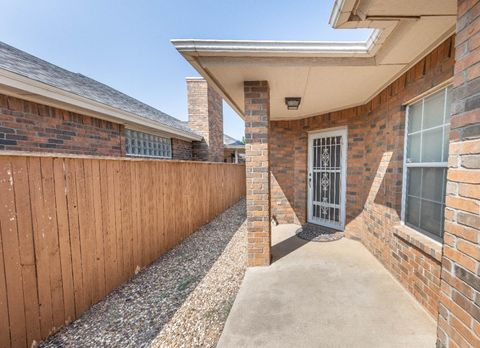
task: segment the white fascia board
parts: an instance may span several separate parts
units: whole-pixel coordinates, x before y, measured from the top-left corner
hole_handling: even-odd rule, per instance
[[[353,9],[355,5],[356,0],[334,0],[334,2],[331,13],[329,19],[329,24],[334,28],[339,28],[343,24],[347,22]]]
[[[379,34],[374,31],[371,38],[365,41],[274,41],[252,40],[206,40],[184,39],[175,39],[171,41],[177,50],[188,55],[196,56],[217,55],[221,53],[233,56],[246,56],[269,55],[290,56],[288,55],[301,56],[312,55],[320,57],[324,55],[330,56],[339,54],[346,57],[369,56],[372,44],[375,42],[375,37]]]
[[[137,115],[78,95],[49,85],[0,68],[0,92],[12,95],[19,98],[49,105],[54,107],[65,108],[80,113],[126,125],[137,125],[174,135],[179,138],[190,141],[199,141],[203,138],[198,135],[193,135],[183,131]]]

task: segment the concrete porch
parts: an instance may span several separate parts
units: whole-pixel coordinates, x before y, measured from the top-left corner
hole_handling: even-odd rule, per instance
[[[360,242],[344,238],[339,241],[327,243],[306,242],[294,236],[297,225],[280,225],[272,229],[272,248],[273,262],[270,267],[249,268],[227,321],[218,347],[422,347],[434,347],[436,338],[436,324],[433,319]]]

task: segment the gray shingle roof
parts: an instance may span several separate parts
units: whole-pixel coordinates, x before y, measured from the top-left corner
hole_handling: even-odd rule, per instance
[[[229,146],[227,145],[234,146],[243,146],[244,144],[244,143],[225,134],[223,135],[224,141],[224,145]]]
[[[29,54],[4,43],[0,41],[0,68],[49,85],[60,89],[92,100],[136,115],[182,131],[190,134],[194,136],[199,136],[183,122],[115,89],[81,74],[72,72],[59,67]]]

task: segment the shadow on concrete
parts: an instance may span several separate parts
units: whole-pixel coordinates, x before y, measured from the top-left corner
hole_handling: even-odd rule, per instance
[[[294,235],[286,239],[285,239],[278,243],[272,245],[272,251],[271,249],[272,257],[272,263],[277,261],[291,253],[300,248],[310,242],[300,238]]]

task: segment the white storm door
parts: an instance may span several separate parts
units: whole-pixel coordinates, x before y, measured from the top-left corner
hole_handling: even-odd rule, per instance
[[[347,137],[347,128],[336,129],[328,130],[309,134],[308,145],[308,172],[307,176],[308,192],[308,222],[340,230],[344,230],[345,220],[346,173]]]

